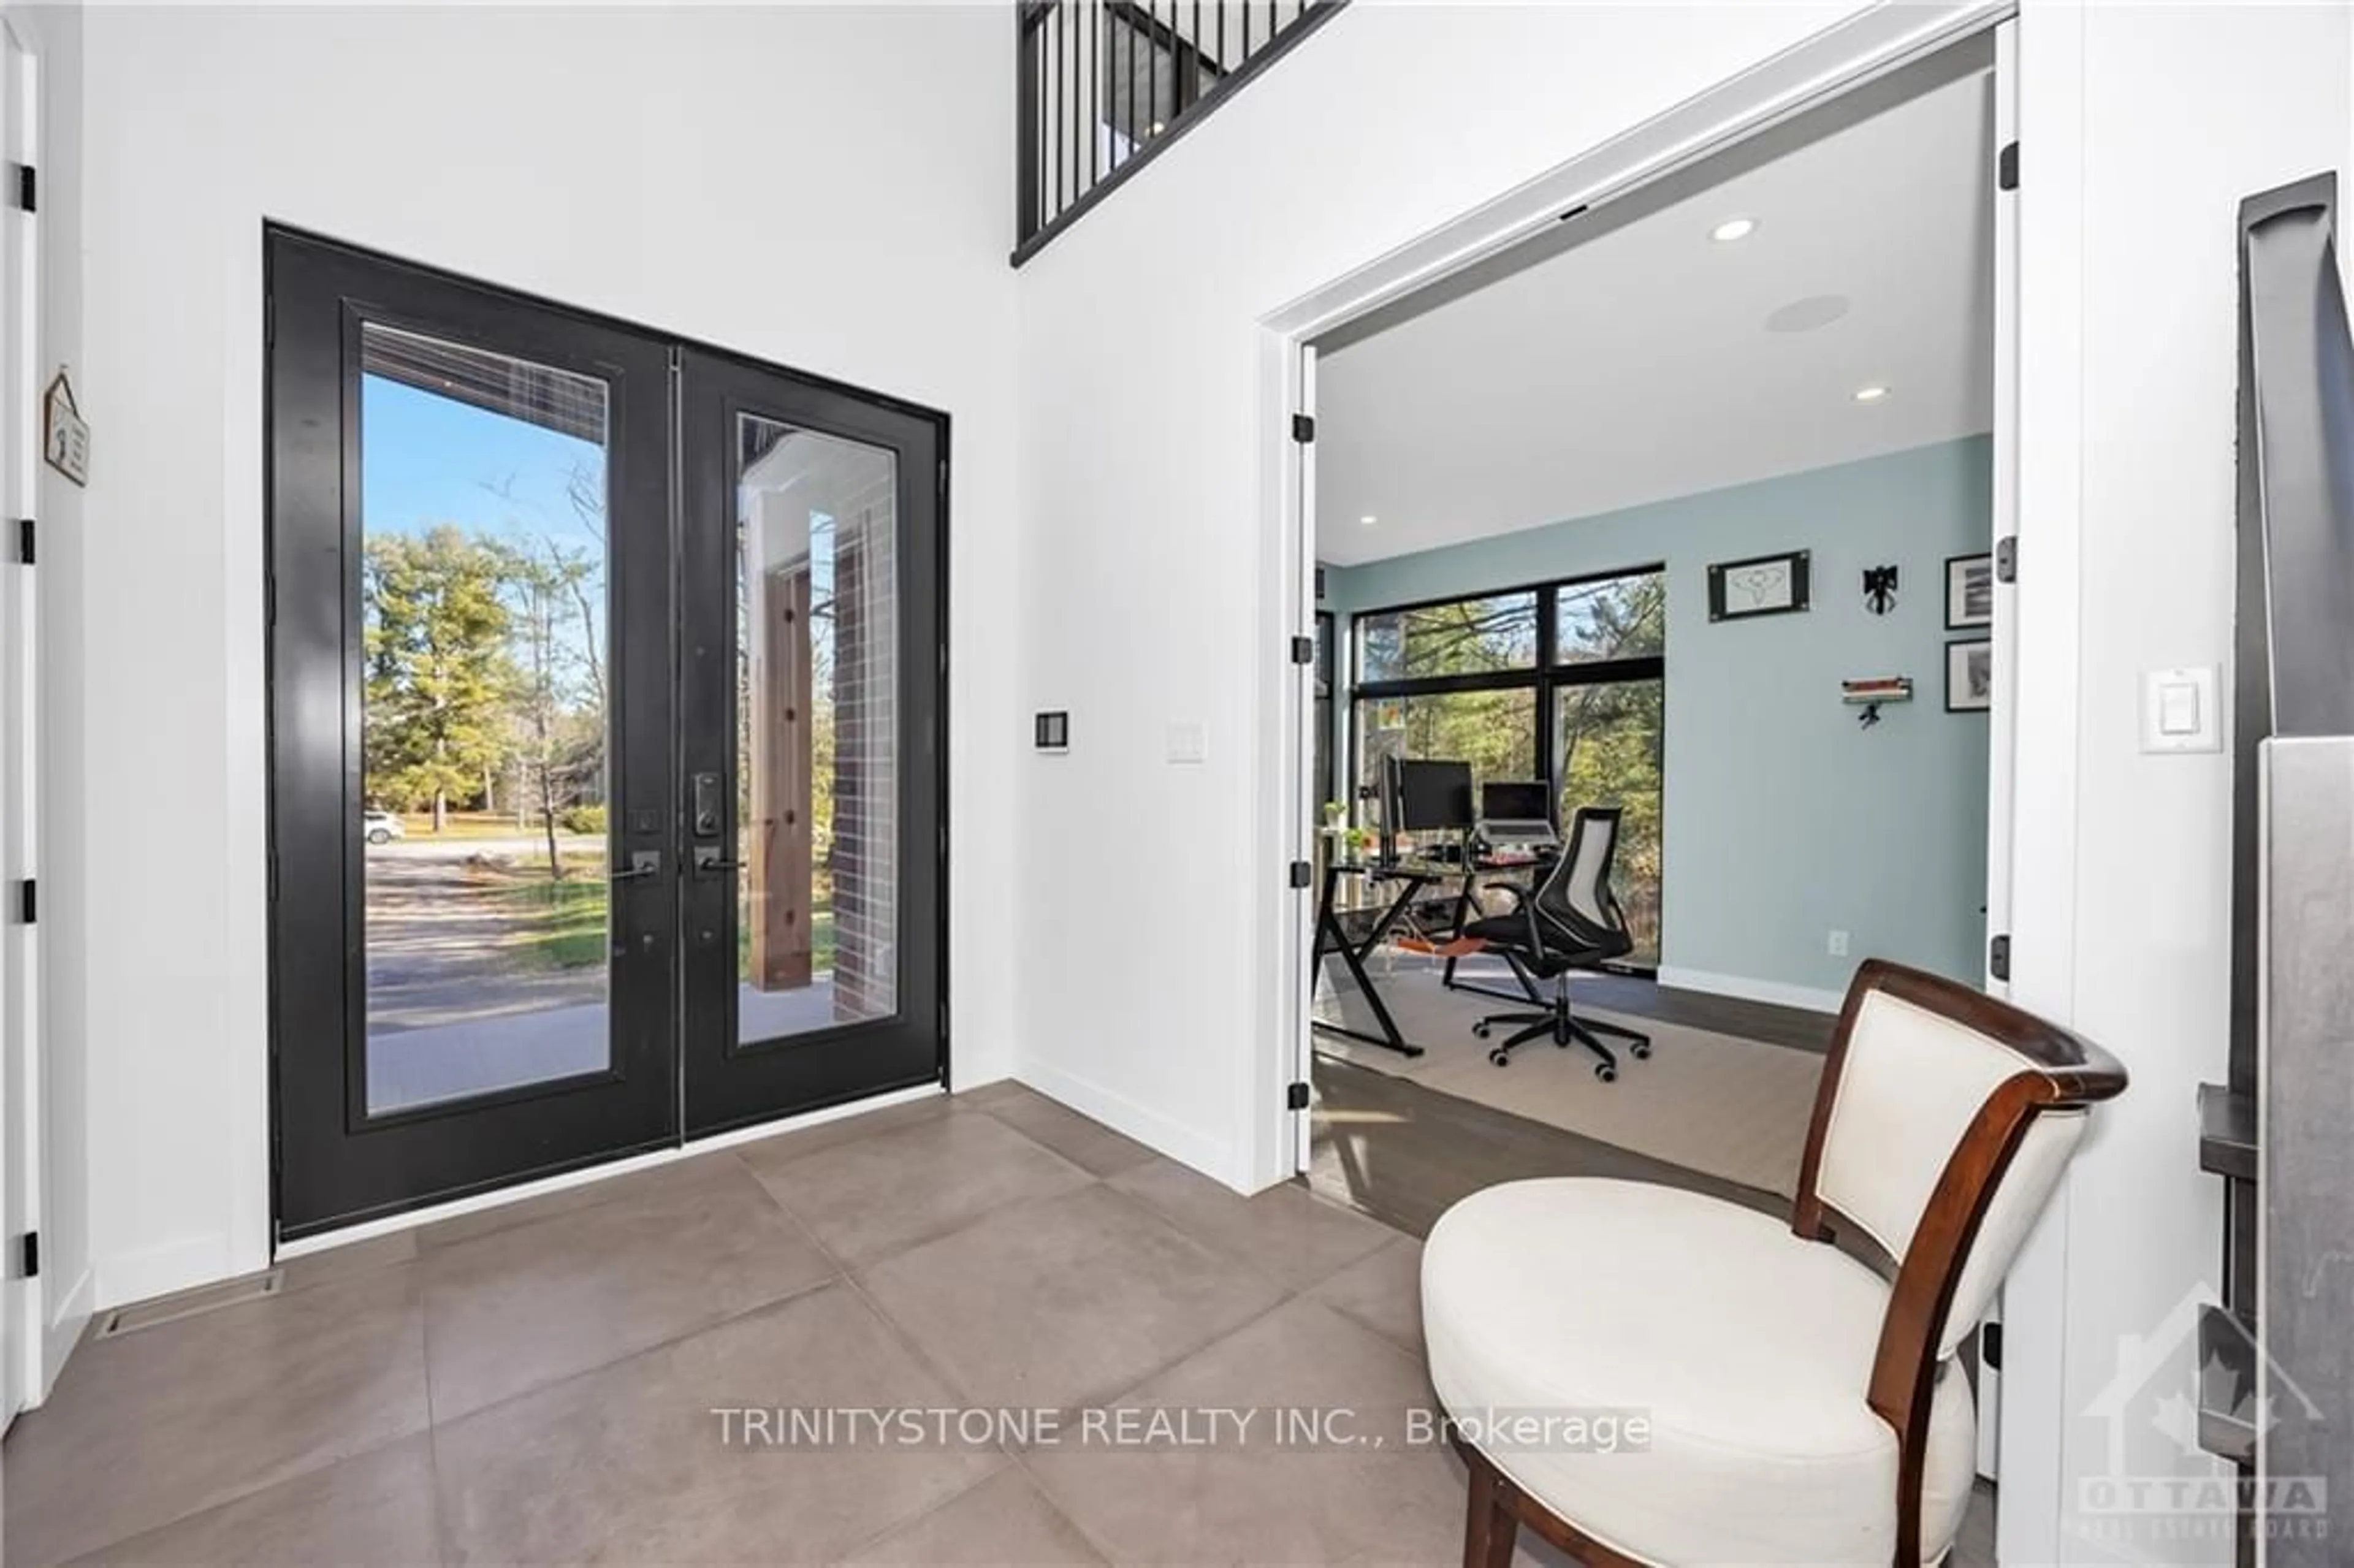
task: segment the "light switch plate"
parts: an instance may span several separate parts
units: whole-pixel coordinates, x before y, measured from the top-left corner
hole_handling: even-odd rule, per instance
[[[1166,756],[1169,762],[1174,764],[1200,764],[1206,760],[1206,728],[1201,722],[1184,721],[1169,724],[1166,734]]]
[[[2213,753],[2222,750],[2219,669],[2212,665],[2151,670],[2144,673],[2141,697],[2141,751],[2151,754]]]

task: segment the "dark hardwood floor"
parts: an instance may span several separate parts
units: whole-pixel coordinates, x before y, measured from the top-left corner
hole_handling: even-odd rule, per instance
[[[1458,1199],[1499,1181],[1544,1176],[1585,1175],[1647,1181],[1688,1188],[1777,1213],[1787,1212],[1788,1196],[1741,1185],[1320,1054],[1316,1057],[1310,1185],[1317,1192],[1419,1236]],[[1827,1049],[1834,1020],[1826,1014],[1662,987],[1646,978],[1582,974],[1572,982],[1575,1004],[1819,1052]]]

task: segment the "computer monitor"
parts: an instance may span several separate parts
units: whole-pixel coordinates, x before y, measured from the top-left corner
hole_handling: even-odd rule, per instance
[[[1479,817],[1485,821],[1551,821],[1549,790],[1542,781],[1500,781],[1481,784]]]
[[[1464,832],[1473,826],[1471,768],[1468,762],[1391,758],[1387,773],[1389,794],[1386,821],[1393,832]]]

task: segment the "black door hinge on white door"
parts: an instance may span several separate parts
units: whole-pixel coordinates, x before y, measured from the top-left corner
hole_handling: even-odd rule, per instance
[[[18,916],[19,923],[29,926],[37,922],[37,880],[28,878],[19,883],[18,902]]]
[[[1315,438],[1315,420],[1311,416],[1302,413],[1295,413],[1291,418],[1291,438],[1299,444],[1311,444]]]
[[[1305,1081],[1295,1081],[1288,1085],[1287,1090],[1287,1109],[1294,1111],[1304,1110],[1310,1107],[1310,1086]]]
[[[1316,646],[1314,639],[1304,636],[1295,636],[1290,641],[1290,661],[1293,664],[1303,666],[1311,664],[1315,662]]]
[[[2006,535],[1997,540],[1995,546],[1995,574],[1998,581],[2013,584],[2017,579],[2017,535]]]
[[[2014,140],[2005,144],[1999,152],[1997,175],[1999,189],[2005,191],[2016,190],[2019,185],[2019,143]]]
[[[38,1232],[27,1232],[20,1240],[20,1277],[28,1279],[38,1277],[40,1270]]]
[[[1305,890],[1312,885],[1313,871],[1310,863],[1303,860],[1296,860],[1290,863],[1288,874],[1289,887]]]
[[[2010,977],[2010,937],[2007,934],[1998,934],[1989,940],[1988,971],[1995,980],[2007,982]]]
[[[18,535],[17,545],[20,563],[28,566],[36,564],[36,521],[30,517],[18,519]]]
[[[16,205],[24,212],[32,213],[37,211],[37,178],[35,166],[20,164],[16,166],[15,193]]]
[[[1980,1335],[1980,1351],[1982,1362],[1988,1369],[1999,1372],[2002,1364],[2003,1333],[2002,1323],[1990,1321],[1982,1326]]]

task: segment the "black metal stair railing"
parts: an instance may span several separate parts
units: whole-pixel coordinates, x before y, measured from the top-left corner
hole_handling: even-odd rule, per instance
[[[1345,0],[1025,0],[1016,7],[1019,120],[1016,182],[1019,242],[1012,259],[1017,267],[1255,76],[1271,65],[1345,4]]]

